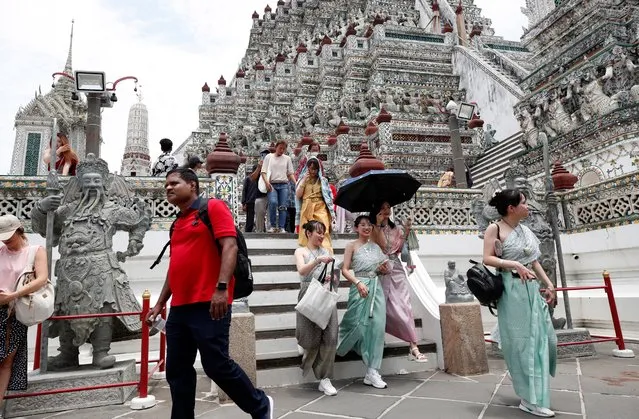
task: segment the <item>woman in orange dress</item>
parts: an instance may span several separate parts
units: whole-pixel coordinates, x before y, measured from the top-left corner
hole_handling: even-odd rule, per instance
[[[308,160],[304,169],[301,173],[296,188],[296,217],[299,217],[295,225],[303,225],[312,220],[316,220],[322,222],[328,229],[321,246],[332,251],[332,247],[330,235],[330,227],[335,216],[334,212],[332,195],[328,181],[323,175],[321,164],[317,158],[313,157]],[[308,240],[303,230],[300,229],[298,242],[300,246],[306,246]]]

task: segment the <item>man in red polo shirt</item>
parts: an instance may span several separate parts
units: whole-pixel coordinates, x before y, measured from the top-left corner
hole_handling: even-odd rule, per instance
[[[261,390],[255,388],[244,372],[229,356],[228,350],[234,280],[232,274],[235,267],[237,252],[236,232],[233,218],[224,201],[212,199],[208,201],[208,214],[214,231],[215,241],[204,223],[197,218],[200,202],[198,177],[191,169],[182,167],[172,170],[167,174],[165,186],[168,201],[180,208],[171,238],[171,253],[167,277],[158,301],[149,314],[147,321],[153,321],[172,296],[171,307],[166,325],[167,348],[166,373],[172,396],[172,419],[187,419],[194,418],[196,387],[196,372],[193,366],[198,349],[204,371],[241,409],[257,419],[273,419],[273,400]],[[215,242],[219,243],[221,251]]]

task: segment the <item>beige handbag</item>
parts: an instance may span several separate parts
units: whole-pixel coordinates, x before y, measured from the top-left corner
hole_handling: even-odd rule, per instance
[[[318,279],[311,280],[305,294],[295,307],[295,310],[317,325],[322,330],[326,329],[339,298],[339,294],[333,290],[335,279],[332,275],[334,275],[334,260],[331,266],[331,270],[327,272],[328,264],[325,265]],[[328,289],[324,286],[325,279],[329,277],[329,284]]]
[[[31,326],[41,323],[52,315],[54,310],[54,288],[50,280],[47,280],[46,284],[38,290],[19,298],[14,301],[14,310],[18,321],[27,326]],[[29,251],[27,264],[24,271],[18,279],[16,286],[16,291],[19,291],[36,278],[34,262],[38,246],[30,246]]]

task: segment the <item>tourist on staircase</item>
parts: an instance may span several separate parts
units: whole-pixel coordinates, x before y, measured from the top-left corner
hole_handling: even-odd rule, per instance
[[[296,206],[296,183],[289,180],[289,192],[287,206],[287,215],[286,228],[285,228],[288,233],[296,233],[296,213],[297,215]]]
[[[451,167],[449,167],[440,178],[437,185],[438,188],[452,188],[455,186],[455,182],[454,169]]]
[[[269,214],[270,224],[269,233],[277,232],[286,233],[285,228],[287,213],[287,207],[289,188],[288,182],[291,181],[295,182],[294,172],[292,162],[289,156],[284,154],[288,143],[282,139],[275,144],[275,152],[267,155],[264,160],[261,171],[261,175],[268,191]]]
[[[262,233],[266,232],[266,219],[268,207],[268,198],[267,193],[263,193],[258,187],[256,194],[255,205],[255,232]],[[261,159],[257,162],[258,178],[256,184],[258,180],[261,175],[261,167],[262,169],[264,158],[271,152],[267,149],[265,149],[260,152]]]
[[[0,357],[0,405],[2,404],[6,391],[23,391],[27,389],[27,366],[28,362],[27,345],[27,333],[28,327],[17,320],[13,308],[16,300],[42,288],[48,280],[47,256],[44,248],[40,246],[30,246],[25,233],[24,228],[18,218],[12,215],[5,215],[0,217],[0,239],[3,243],[0,247],[0,315]],[[26,269],[31,270],[31,263],[33,263],[36,278],[16,292],[17,282]]]
[[[409,359],[418,362],[427,362],[427,357],[421,353],[417,345],[417,336],[414,323],[407,275],[401,262],[400,256],[404,242],[408,236],[412,222],[410,218],[406,220],[403,227],[396,226],[390,219],[391,206],[385,201],[379,208],[372,211],[370,217],[375,217],[376,224],[371,237],[380,247],[389,260],[389,272],[382,276],[381,281],[386,301],[386,332],[409,343]]]
[[[327,179],[324,177],[321,165],[318,159],[313,157],[309,159],[304,170],[300,174],[300,178],[297,183],[296,192],[296,205],[298,216],[298,225],[304,225],[310,220],[320,220],[327,228],[322,246],[332,251],[332,247],[330,234],[332,226],[332,221],[335,217],[333,202],[333,196]],[[300,228],[298,241],[300,246],[305,246],[307,242],[307,238],[304,231]]]
[[[316,378],[320,380],[318,390],[329,396],[337,395],[337,391],[331,383],[333,376],[335,357],[338,335],[338,322],[337,307],[335,307],[326,328],[322,330],[319,326],[298,312],[296,316],[296,337],[298,344],[303,350],[303,355],[301,367],[305,376],[312,369]],[[310,220],[303,225],[301,229],[307,240],[306,245],[297,249],[295,253],[296,265],[301,280],[298,302],[303,298],[312,280],[321,279],[320,275],[325,273],[324,282],[333,280],[330,264],[334,261],[332,251],[321,246],[328,228],[321,222],[316,220]],[[339,279],[332,285],[339,287]],[[330,266],[325,270],[326,265]]]
[[[246,215],[245,230],[248,233],[253,232],[255,225],[255,204],[259,190],[258,189],[257,181],[260,174],[261,162],[253,166],[250,173],[245,177],[241,197],[242,208]],[[262,218],[262,228],[265,220]],[[264,217],[263,213],[261,217]]]
[[[541,254],[537,237],[528,227],[519,223],[529,214],[525,196],[519,190],[507,189],[497,193],[488,204],[497,209],[502,219],[487,227],[484,237],[483,262],[501,271],[504,287],[504,291],[498,302],[498,325],[503,355],[512,380],[514,391],[522,399],[519,407],[522,411],[543,417],[553,417],[554,413],[550,408],[550,375],[554,376],[556,368],[557,340],[548,307],[556,298],[554,287],[539,262]],[[541,283],[545,288],[543,294],[539,292]]]
[[[66,176],[75,176],[76,172],[76,168],[79,161],[77,154],[73,151],[66,135],[59,133],[57,133],[55,170],[60,174]],[[52,170],[50,164],[52,159],[51,148],[47,148],[43,154],[43,162],[48,165],[48,170]]]
[[[383,360],[386,315],[386,304],[383,291],[380,283],[380,275],[387,273],[386,258],[379,246],[374,242],[370,238],[373,227],[368,216],[363,215],[356,218],[355,223],[355,229],[358,235],[358,239],[347,244],[345,248],[344,261],[342,268],[342,274],[351,284],[346,312],[341,322],[339,332],[339,342],[336,355],[343,356],[353,349],[360,356],[368,369],[363,380],[364,384],[379,388],[386,388],[387,384],[383,380],[378,371]]]
[[[163,177],[169,172],[177,168],[178,164],[175,159],[175,157],[171,155],[173,144],[171,140],[167,138],[164,138],[159,141],[162,153],[158,158],[158,160],[153,164],[151,176],[158,177]]]
[[[147,316],[147,323],[153,323],[171,297],[171,307],[166,324],[167,353],[166,358],[166,376],[170,389],[172,401],[171,419],[194,419],[197,375],[193,364],[199,351],[203,370],[236,404],[239,408],[256,419],[273,419],[273,399],[255,387],[241,367],[229,357],[229,336],[235,280],[233,276],[238,252],[234,219],[227,205],[221,200],[212,199],[207,201],[207,213],[211,228],[207,227],[207,223],[199,218],[201,200],[197,175],[191,169],[180,167],[167,174],[165,188],[168,202],[178,207],[180,211],[171,229],[172,233],[170,239],[171,251],[167,276],[158,300]]]

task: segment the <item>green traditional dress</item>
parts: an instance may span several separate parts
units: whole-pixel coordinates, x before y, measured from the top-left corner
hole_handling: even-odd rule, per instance
[[[354,350],[362,359],[365,365],[370,368],[379,369],[382,362],[384,346],[386,311],[384,292],[381,286],[377,272],[377,268],[386,258],[379,246],[375,243],[369,242],[354,252],[351,265],[355,277],[366,285],[369,291],[367,298],[362,298],[356,286],[351,284],[346,312],[341,322],[339,332],[339,342],[336,355],[345,356],[350,350]]]
[[[512,380],[515,393],[524,400],[532,404],[547,408],[550,408],[550,375],[555,376],[557,345],[557,339],[552,324],[547,304],[540,293],[540,283],[536,281],[527,281],[523,283],[509,271],[503,271],[502,275],[505,289],[498,303],[498,323],[502,349],[505,361]],[[530,268],[533,262],[541,256],[538,239],[528,227],[519,224],[510,234],[503,243],[502,259],[517,261]]]

